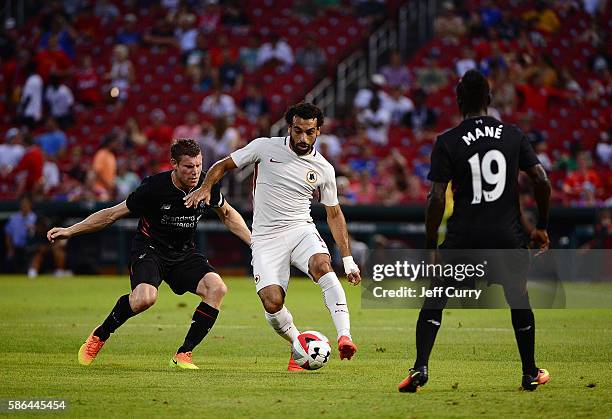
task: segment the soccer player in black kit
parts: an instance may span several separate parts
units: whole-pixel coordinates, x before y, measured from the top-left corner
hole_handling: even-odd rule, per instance
[[[526,136],[515,126],[507,124],[487,115],[486,111],[491,100],[488,82],[482,74],[475,70],[469,70],[460,80],[456,89],[458,107],[464,119],[458,126],[440,135],[437,139],[431,155],[431,167],[428,178],[432,183],[426,213],[426,244],[428,249],[437,249],[438,232],[445,208],[445,194],[448,182],[452,182],[454,201],[453,215],[448,220],[446,237],[440,249],[518,249],[536,246],[541,253],[549,247],[547,228],[551,186],[544,169],[538,160]],[[525,278],[521,281],[503,284],[507,302],[510,306],[512,323],[522,363],[522,388],[532,390],[550,380],[547,370],[537,368],[534,355],[535,329],[534,315],[530,307]],[[428,361],[442,318],[442,313],[447,297],[430,297],[425,299],[416,325],[416,360],[407,377],[398,386],[399,392],[414,392],[428,381]],[[537,225],[528,235],[522,228],[518,189],[519,170],[526,172],[532,182],[539,215]]]
[[[173,292],[180,295],[190,292],[202,297],[202,301],[195,310],[190,327],[184,341],[170,362],[170,366],[185,369],[199,369],[192,361],[192,351],[204,338],[216,321],[221,302],[227,290],[224,282],[209,263],[206,257],[195,248],[194,240],[198,221],[209,208],[213,209],[228,229],[242,239],[246,244],[250,244],[250,232],[240,214],[227,203],[218,186],[212,189],[211,206],[203,205],[186,209],[183,199],[187,194],[201,185],[205,175],[202,171],[202,155],[198,143],[191,139],[179,139],[174,141],[170,149],[172,170],[159,173],[144,179],[140,186],[124,201],[113,207],[100,210],[78,223],[66,228],[56,227],[48,231],[47,236],[50,242],[103,229],[122,217],[132,213],[140,217],[137,231],[132,244],[130,262],[131,293],[120,297],[108,317],[93,331],[79,350],[78,359],[81,365],[90,365],[112,333],[130,318],[146,310],[156,302],[160,282],[166,281]]]

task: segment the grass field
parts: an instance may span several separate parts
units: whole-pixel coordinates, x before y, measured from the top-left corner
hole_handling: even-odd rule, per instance
[[[360,310],[359,289],[346,286],[352,314],[353,336],[360,349],[353,361],[339,361],[335,351],[328,367],[312,373],[289,373],[285,370],[289,355],[288,347],[267,325],[250,280],[228,279],[229,291],[216,326],[193,356],[201,371],[171,371],[166,365],[183,338],[198,300],[194,295],[176,296],[163,284],[157,305],[126,323],[109,341],[91,367],[79,367],[75,356],[86,335],[107,316],[118,296],[128,291],[129,283],[126,278],[83,277],[60,280],[44,277],[34,281],[16,277],[0,277],[0,399],[29,398],[67,398],[69,409],[57,415],[69,417],[157,417],[180,416],[203,417],[476,417],[610,417],[612,410],[612,310],[537,310],[537,364],[550,370],[553,380],[533,393],[520,391],[520,365],[507,310],[447,310],[430,365],[430,382],[418,394],[399,394],[396,388],[414,357],[414,328],[417,310]],[[305,280],[292,280],[287,303],[300,330],[315,329],[335,339],[333,324],[321,300],[320,289]]]

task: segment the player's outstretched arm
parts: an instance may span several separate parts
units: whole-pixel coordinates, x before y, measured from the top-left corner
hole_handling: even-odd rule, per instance
[[[538,209],[538,220],[535,228],[531,233],[531,246],[539,248],[541,254],[549,248],[550,242],[547,232],[551,190],[551,184],[548,178],[545,170],[541,164],[537,164],[525,170],[532,182],[534,191],[534,195]]]
[[[327,221],[333,237],[339,248],[341,254],[346,275],[350,284],[357,285],[361,281],[360,272],[358,266],[353,260],[351,253],[350,244],[346,222],[342,211],[340,205],[336,205],[334,206],[325,206],[327,217]]]
[[[188,194],[184,199],[186,208],[195,207],[202,201],[207,205],[209,205],[212,186],[219,182],[224,175],[226,171],[235,169],[237,166],[229,155],[213,164],[206,174],[203,184],[197,189]]]
[[[129,210],[125,201],[112,207],[103,209],[92,214],[80,222],[66,228],[60,227],[55,227],[49,230],[47,234],[48,239],[52,244],[55,240],[66,239],[78,235],[98,231],[112,224],[117,220],[129,214]]]
[[[251,240],[251,233],[242,217],[226,200],[223,205],[219,208],[214,209],[220,219],[230,231],[244,241],[248,245],[250,246]]]
[[[445,198],[447,186],[447,182],[433,182],[431,189],[429,193],[426,211],[426,249],[437,249],[438,239],[438,230],[442,221],[446,205]]]

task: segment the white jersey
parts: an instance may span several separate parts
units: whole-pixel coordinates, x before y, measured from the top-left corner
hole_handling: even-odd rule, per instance
[[[290,147],[290,137],[276,137],[268,138],[262,137],[254,140],[244,147],[233,152],[230,156],[237,166],[241,168],[250,164],[255,164],[253,197],[254,201],[254,213],[252,237],[254,241],[261,238],[274,236],[291,229],[314,224],[309,211],[314,191],[318,191],[320,202],[328,207],[338,205],[337,191],[334,167],[316,150],[307,155],[299,156]]]

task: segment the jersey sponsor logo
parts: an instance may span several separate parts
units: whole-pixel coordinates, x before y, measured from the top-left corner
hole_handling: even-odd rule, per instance
[[[162,210],[169,210],[171,208],[171,204],[162,204],[161,207]]]
[[[278,161],[272,158],[270,158],[270,162],[275,163],[283,163],[280,161]]]
[[[309,183],[313,184],[316,183],[316,182],[318,178],[318,174],[316,171],[312,170],[311,170],[307,173],[306,178],[306,179]]]

